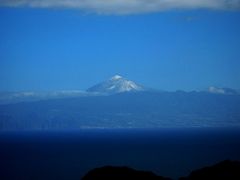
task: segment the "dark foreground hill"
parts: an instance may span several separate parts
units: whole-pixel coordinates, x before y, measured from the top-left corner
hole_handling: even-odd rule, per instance
[[[122,180],[127,179],[132,180],[136,179],[151,180],[170,180],[170,178],[167,178],[155,175],[154,173],[146,171],[141,171],[133,169],[126,167],[120,167],[104,166],[106,167],[98,168],[94,169],[87,173],[82,179],[83,180]]]
[[[132,180],[138,179],[147,180],[170,180],[171,178],[164,177],[155,175],[151,172],[141,171],[136,170],[126,167],[119,167],[105,166],[107,167],[97,168],[92,170],[87,173],[82,179],[83,180],[121,180],[127,179]],[[193,171],[188,177],[184,177],[178,179],[180,180],[239,180],[240,178],[240,162],[236,161],[231,161],[227,160],[219,163],[215,165],[209,167],[205,167],[201,169]]]
[[[213,180],[239,180],[240,178],[240,162],[238,161],[233,161],[225,160],[215,165],[207,167],[193,171],[189,176],[184,178],[180,178],[180,180],[202,180],[206,179]]]
[[[91,128],[134,128],[179,127],[217,127],[240,126],[240,95],[226,95],[201,92],[183,92],[149,92],[123,93],[106,96],[97,96],[79,97],[60,99],[44,100],[33,102],[25,102],[13,104],[0,105],[0,130],[39,129],[68,129]]]

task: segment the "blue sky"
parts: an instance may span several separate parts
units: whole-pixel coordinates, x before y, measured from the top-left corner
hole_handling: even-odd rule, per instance
[[[183,9],[149,10],[143,13],[141,8],[122,13],[124,11],[102,10],[94,12],[79,8],[37,7],[29,7],[25,5],[18,7],[2,6],[0,1],[0,91],[33,91],[85,89],[116,74],[119,74],[134,81],[149,87],[167,90],[201,90],[211,86],[227,87],[240,89],[240,13],[237,9],[215,9],[203,8]]]

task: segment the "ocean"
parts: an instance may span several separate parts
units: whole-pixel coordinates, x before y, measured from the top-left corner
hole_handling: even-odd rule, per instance
[[[225,159],[236,160],[240,160],[240,128],[199,128],[167,128],[145,129],[88,129],[74,130],[52,131],[10,131],[0,132],[0,180],[51,180],[55,179],[62,180],[79,180],[91,169],[107,165],[120,166],[126,166],[140,170],[144,170],[151,171],[159,175],[169,177],[176,179],[182,176],[187,176],[191,171],[205,166],[212,165]]]

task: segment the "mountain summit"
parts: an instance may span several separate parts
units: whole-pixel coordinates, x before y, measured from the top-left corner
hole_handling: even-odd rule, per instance
[[[134,82],[126,79],[119,75],[116,75],[105,81],[87,89],[87,92],[91,92],[107,94],[112,94],[126,92],[132,92],[143,91],[144,89],[142,86],[138,85]]]

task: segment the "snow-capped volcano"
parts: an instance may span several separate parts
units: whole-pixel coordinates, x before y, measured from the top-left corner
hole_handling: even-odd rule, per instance
[[[143,91],[144,89],[142,86],[138,85],[134,82],[126,79],[120,76],[120,75],[116,75],[107,80],[92,87],[88,89],[87,88],[87,92],[92,92],[108,94],[112,94],[126,92],[130,92]]]

